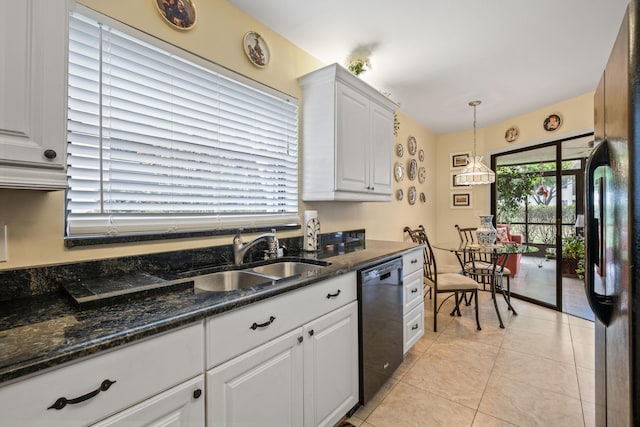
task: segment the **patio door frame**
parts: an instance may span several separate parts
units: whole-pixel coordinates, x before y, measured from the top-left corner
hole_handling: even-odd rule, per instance
[[[562,312],[563,307],[562,256],[562,181],[563,174],[562,167],[562,142],[586,137],[593,136],[593,131],[588,132],[582,132],[575,135],[562,137],[545,142],[539,142],[516,148],[501,151],[490,154],[491,169],[497,172],[497,160],[500,156],[555,146],[555,158],[556,168],[555,172],[557,194],[556,192],[555,232],[556,263],[555,288],[556,292],[555,305],[547,302],[523,295],[515,293],[511,294],[519,299]],[[491,212],[497,221],[497,183],[492,183],[490,191],[490,196]],[[577,185],[577,194],[581,194],[580,191],[581,186]],[[578,200],[576,200],[576,209],[579,205]],[[524,221],[528,221],[526,217]]]

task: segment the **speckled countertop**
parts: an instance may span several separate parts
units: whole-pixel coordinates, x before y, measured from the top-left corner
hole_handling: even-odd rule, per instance
[[[285,280],[277,284],[224,293],[195,293],[190,285],[187,289],[183,286],[161,294],[132,297],[102,306],[87,308],[75,304],[63,293],[11,301],[0,302],[0,383],[10,381],[70,361],[190,323],[335,276],[363,268],[404,252],[416,246],[414,243],[367,240],[365,249],[324,259],[332,264],[324,269],[293,280]]]

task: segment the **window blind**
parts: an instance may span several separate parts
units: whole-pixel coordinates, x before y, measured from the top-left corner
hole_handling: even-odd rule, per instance
[[[70,15],[68,81],[68,157],[67,236],[177,232],[298,223],[298,105],[295,99],[260,88],[212,69],[201,59],[184,52],[179,55],[75,12]]]

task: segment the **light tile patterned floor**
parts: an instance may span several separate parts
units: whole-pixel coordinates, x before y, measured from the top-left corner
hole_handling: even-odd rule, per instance
[[[461,317],[451,317],[445,307],[438,316],[439,332],[434,334],[431,300],[426,298],[425,335],[407,355],[393,377],[367,406],[360,408],[348,421],[355,426],[368,427],[489,426],[594,426],[594,330],[592,322],[514,299],[517,316],[507,311],[504,303],[499,304],[506,328],[500,330],[489,292],[480,292],[480,318],[482,331],[476,331],[473,308],[465,306]]]

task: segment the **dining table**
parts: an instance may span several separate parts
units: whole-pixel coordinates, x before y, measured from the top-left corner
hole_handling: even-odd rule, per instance
[[[514,315],[518,315],[511,303],[511,298],[509,285],[505,290],[504,282],[505,266],[509,257],[515,254],[523,254],[534,253],[540,250],[536,247],[531,245],[512,243],[513,242],[505,243],[497,242],[490,245],[482,245],[475,243],[456,241],[438,242],[432,245],[435,249],[451,252],[455,254],[460,264],[463,274],[476,278],[480,275],[489,280],[492,295],[492,299],[499,322],[500,328],[505,328],[496,298],[497,292],[500,292],[507,304],[508,308]],[[479,269],[468,268],[473,265],[475,260],[481,258],[490,265]]]

